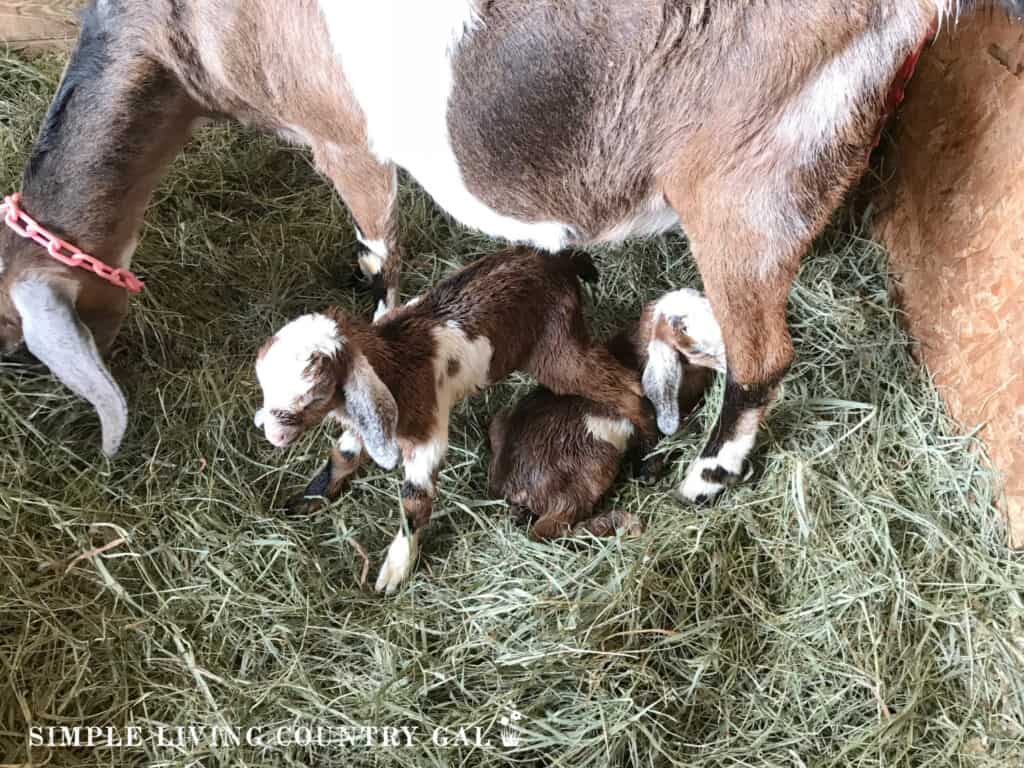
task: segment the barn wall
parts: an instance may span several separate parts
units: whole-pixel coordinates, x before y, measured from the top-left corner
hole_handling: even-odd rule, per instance
[[[886,159],[886,172],[896,173],[883,189],[876,232],[889,250],[909,328],[954,417],[968,429],[978,426],[991,458],[1005,478],[1005,506],[1013,544],[1024,547],[1024,124],[1024,27],[999,16],[980,16],[961,22],[956,30],[946,30],[923,58],[895,127],[895,148]]]
[[[19,49],[61,49],[70,48],[77,33],[75,21],[76,11],[85,5],[85,0],[0,0],[0,42]]]

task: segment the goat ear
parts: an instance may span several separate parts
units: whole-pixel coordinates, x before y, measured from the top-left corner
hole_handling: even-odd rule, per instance
[[[356,352],[353,358],[348,377],[344,386],[346,414],[358,432],[368,453],[375,463],[385,469],[392,469],[397,465],[399,454],[397,438],[398,408],[393,396],[363,355]]]
[[[678,352],[672,346],[655,338],[648,345],[648,359],[643,372],[642,381],[645,396],[650,400],[655,409],[658,427],[663,434],[670,435],[678,431],[680,423],[679,400],[679,392],[684,373],[683,362]]]
[[[9,294],[21,317],[24,340],[30,352],[48,367],[59,380],[94,406],[101,420],[103,452],[108,456],[114,455],[120,446],[127,424],[127,406],[124,396],[103,361],[91,332],[79,318],[74,305],[78,284],[37,277],[30,277],[13,284]]]

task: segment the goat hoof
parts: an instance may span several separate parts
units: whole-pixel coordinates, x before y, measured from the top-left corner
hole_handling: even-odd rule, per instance
[[[668,466],[667,458],[664,454],[654,455],[639,462],[635,469],[635,477],[638,482],[647,485],[652,485],[659,481],[666,473]]]
[[[643,531],[643,525],[639,517],[631,513],[617,510],[613,510],[596,516],[575,526],[572,532],[574,536],[589,535],[597,537],[609,537],[618,534],[624,537],[635,537],[641,535]]]
[[[384,563],[381,568],[374,588],[378,593],[383,592],[388,595],[393,594],[408,578],[411,573],[418,554],[418,534],[408,536],[400,532],[391,543]]]
[[[324,507],[329,499],[337,496],[341,489],[332,479],[332,463],[329,459],[323,468],[314,476],[303,492],[294,495],[286,502],[285,509],[292,514],[309,514],[318,511]]]
[[[321,497],[307,495],[307,493],[303,492],[294,495],[287,500],[285,504],[285,511],[291,515],[308,515],[321,511],[326,505],[325,500]]]
[[[534,521],[536,516],[531,512],[529,508],[523,505],[512,503],[509,507],[509,516],[514,525],[522,527],[528,526]]]
[[[384,279],[382,259],[369,251],[364,251],[358,258],[360,280],[359,284],[365,290],[373,291],[374,299],[383,299],[386,294],[386,285]]]
[[[730,488],[750,479],[754,473],[752,463],[744,458],[737,473],[719,464],[714,456],[697,459],[690,468],[684,481],[678,491],[679,498],[698,506],[706,506],[712,504],[726,488]]]

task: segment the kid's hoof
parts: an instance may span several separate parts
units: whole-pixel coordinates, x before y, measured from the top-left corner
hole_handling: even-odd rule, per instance
[[[643,531],[643,525],[640,519],[634,514],[617,510],[613,510],[594,517],[576,526],[573,531],[573,535],[592,535],[596,537],[608,537],[619,534],[625,537],[633,537],[641,535]]]
[[[297,516],[313,514],[320,511],[326,506],[327,502],[323,498],[307,496],[304,492],[294,495],[287,500],[284,509],[288,514]]]
[[[509,509],[509,516],[514,525],[521,526],[526,526],[533,522],[535,517],[528,507],[517,504],[510,504]]]
[[[318,511],[328,503],[328,499],[336,495],[338,490],[331,487],[338,484],[332,482],[332,461],[328,460],[322,470],[315,475],[303,492],[293,495],[286,503],[285,507],[286,511],[292,514],[308,514]]]
[[[661,479],[665,475],[668,468],[668,463],[665,454],[658,454],[639,461],[636,464],[634,468],[634,477],[643,484],[650,485],[655,483]]]
[[[377,592],[383,592],[389,595],[395,592],[401,584],[405,582],[411,573],[418,553],[418,535],[406,536],[403,532],[399,532],[389,547],[385,561],[380,570],[375,587]]]

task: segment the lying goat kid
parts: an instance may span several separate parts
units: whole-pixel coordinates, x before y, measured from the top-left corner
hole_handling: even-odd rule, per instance
[[[580,396],[558,395],[540,386],[515,405],[496,414],[489,430],[492,455],[489,473],[490,495],[503,497],[535,519],[530,535],[540,540],[566,536],[576,529],[603,536],[632,521],[615,511],[593,518],[594,507],[616,478],[622,457],[631,449],[637,450],[637,435],[632,423],[614,409]],[[645,391],[655,406],[661,431],[669,434],[678,430],[681,415],[689,412],[701,401],[712,368],[724,371],[724,343],[707,299],[692,290],[675,291],[648,305],[639,321],[615,336],[606,345],[609,354],[625,367],[642,372]]]
[[[430,519],[436,477],[447,450],[449,412],[458,401],[518,369],[529,373],[556,393],[583,395],[622,415],[646,435],[654,434],[638,375],[618,362],[604,347],[591,344],[583,313],[580,279],[594,281],[598,275],[589,257],[579,251],[550,256],[529,249],[515,249],[479,259],[423,294],[370,325],[335,309],[298,318],[269,340],[260,351],[255,369],[264,394],[264,406],[255,418],[272,444],[283,447],[328,416],[347,427],[328,465],[314,485],[333,494],[358,467],[365,451],[381,467],[394,468],[401,454],[406,476],[401,495],[405,521],[390,547],[375,586],[390,593],[408,576],[417,553],[419,532]]]

